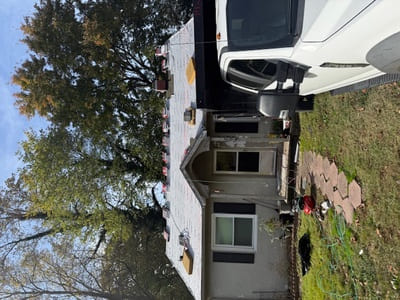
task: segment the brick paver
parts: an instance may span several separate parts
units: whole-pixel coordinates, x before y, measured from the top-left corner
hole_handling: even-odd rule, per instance
[[[328,199],[332,202],[333,202],[334,193],[333,188],[333,187],[330,181],[328,181],[327,183],[326,181],[325,190],[325,194]]]
[[[313,152],[307,151],[303,153],[302,160],[302,166],[306,167],[303,169],[307,169],[307,171],[309,171],[310,165],[312,162],[314,158],[313,154],[311,153]]]
[[[333,202],[335,206],[342,206],[343,202],[343,200],[338,190],[337,190],[333,192],[332,201]]]
[[[329,173],[330,163],[329,159],[325,157],[323,160],[322,165],[322,173],[324,176],[326,180],[330,179],[328,177]]]
[[[345,199],[342,204],[342,207],[345,219],[348,224],[351,224],[353,220],[354,210],[354,208],[350,201],[347,199]]]
[[[357,182],[353,180],[349,185],[346,177],[343,172],[338,173],[338,169],[335,163],[330,163],[328,159],[309,151],[308,151],[303,154],[302,161],[299,171],[300,178],[306,178],[307,182],[315,185],[316,188],[320,190],[321,194],[327,197],[333,204],[337,213],[343,214],[347,223],[351,224],[353,220],[354,210],[362,204],[362,193],[361,188]]]
[[[322,174],[320,177],[320,190],[322,195],[324,196],[328,195],[327,194],[328,183],[325,180],[324,176]]]
[[[311,171],[315,176],[319,176],[322,172],[322,165],[323,159],[321,155],[316,155],[314,159],[312,164],[311,165]]]
[[[307,162],[302,162],[301,166],[298,169],[298,175],[300,175],[302,177],[306,177],[310,172],[311,167],[310,165],[312,161],[311,160]]]
[[[356,181],[353,180],[349,185],[348,190],[349,188],[349,200],[354,208],[356,208],[360,206],[361,204],[361,188]]]
[[[317,189],[320,189],[323,183],[324,183],[324,179],[319,175],[314,175],[314,183]]]
[[[336,165],[334,162],[330,165],[327,176],[329,181],[332,186],[337,186],[338,182],[338,170]]]
[[[338,176],[338,182],[337,187],[342,197],[343,198],[347,197],[348,194],[347,189],[348,191],[348,186],[347,179],[344,173],[342,172],[340,172]]]

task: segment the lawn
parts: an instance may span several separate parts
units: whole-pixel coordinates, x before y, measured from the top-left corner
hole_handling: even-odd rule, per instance
[[[313,246],[311,271],[301,279],[303,299],[333,299],[337,298],[370,299],[400,299],[400,141],[400,86],[396,83],[357,92],[334,96],[324,94],[316,96],[314,112],[300,114],[301,130],[301,149],[315,151],[335,162],[340,170],[345,173],[349,181],[355,179],[362,186],[363,206],[357,209],[351,226],[342,226],[340,217],[332,213],[322,223],[312,217],[301,215],[299,234],[309,232]]]
[[[358,288],[353,264],[352,260],[354,256],[353,247],[354,240],[350,229],[346,227],[344,219],[341,215],[337,215],[334,210],[330,210],[325,220],[321,223],[315,216],[301,216],[301,224],[298,233],[300,238],[305,233],[309,234],[312,246],[311,259],[311,267],[308,273],[302,279],[302,295],[303,299],[324,299],[329,298],[333,299],[342,298],[356,298],[358,294]]]

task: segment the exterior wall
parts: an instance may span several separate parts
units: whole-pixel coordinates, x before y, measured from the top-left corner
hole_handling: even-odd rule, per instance
[[[214,129],[215,119],[212,114],[208,114],[207,119],[208,126],[207,130],[211,138],[210,151],[202,153],[195,158],[192,163],[192,168],[195,179],[203,184],[207,185],[210,192],[209,196],[224,197],[224,196],[239,199],[257,199],[263,201],[273,201],[276,205],[276,200],[283,200],[278,194],[278,179],[280,171],[282,148],[283,148],[282,139],[268,138],[271,134],[273,125],[270,119],[262,117],[257,118],[258,122],[258,133],[215,133]],[[239,173],[232,174],[215,171],[216,153],[217,150],[232,151],[268,152],[272,151],[276,153],[275,158],[275,173],[266,175],[256,173]],[[226,117],[225,120],[240,122],[241,121],[255,120],[253,118],[247,117]],[[218,116],[220,121],[225,117]]]
[[[260,228],[262,223],[278,216],[276,211],[261,204],[256,204],[256,210],[258,226],[257,235],[257,248],[254,254],[254,264],[238,263],[214,262],[211,247],[211,219],[214,202],[237,202],[248,203],[241,201],[232,201],[232,199],[210,199],[206,211],[206,251],[205,255],[206,263],[206,299],[218,298],[231,299],[239,298],[242,299],[262,299],[262,292],[267,295],[270,292],[286,292],[288,289],[288,265],[286,240],[275,240],[271,242],[273,237]]]
[[[212,182],[210,182],[210,191],[214,191],[217,193],[247,196],[259,196],[269,200],[272,197],[277,199],[277,188],[278,190],[277,182],[278,158],[281,147],[280,145],[269,144],[268,142],[257,142],[253,140],[256,138],[248,137],[235,139],[229,138],[222,138],[216,141],[212,141],[211,147],[212,160],[208,163],[212,163]],[[246,152],[247,151],[274,151],[276,155],[275,169],[274,174],[266,175],[247,173],[242,174],[240,173],[235,174],[219,173],[215,173],[216,155],[217,150],[233,150]]]
[[[229,197],[242,198],[247,198],[252,197],[259,198],[266,201],[274,201],[280,199],[277,193],[277,181],[275,176],[246,175],[228,174],[214,174],[213,171],[214,151],[209,151],[198,156],[193,163],[192,167],[197,179],[209,187],[210,195],[217,194],[216,197],[225,195],[229,195]]]
[[[209,113],[207,116],[207,123],[208,125],[207,130],[210,136],[244,136],[261,137],[265,138],[270,136],[272,134],[276,134],[279,130],[279,126],[276,125],[281,121],[274,120],[263,116],[258,116],[256,117],[252,115],[248,116],[249,115],[227,114],[213,114]],[[227,133],[219,133],[215,131],[215,123],[218,122],[257,122],[259,128],[258,133],[247,133],[243,134]]]
[[[258,133],[215,133],[214,128],[215,119],[210,113],[207,117],[208,131],[210,138],[210,151],[204,152],[193,158],[191,169],[195,180],[207,186],[209,191],[205,212],[205,283],[206,287],[205,291],[206,299],[218,298],[231,299],[237,298],[246,299],[259,299],[271,292],[288,292],[288,264],[286,244],[286,240],[278,240],[270,241],[273,237],[264,230],[260,229],[262,224],[267,221],[279,217],[277,210],[277,202],[282,199],[278,194],[278,181],[283,143],[282,139],[270,138],[273,125],[271,120],[266,118],[258,118]],[[212,246],[212,217],[215,202],[238,203],[254,203],[256,208],[257,223],[255,227],[257,238],[256,248],[254,254],[254,263],[214,262]],[[215,167],[216,150],[251,152],[270,150],[276,151],[276,173],[269,175],[265,175],[250,173],[240,173],[229,174],[216,172]],[[246,118],[240,117],[235,120],[239,122],[247,119]],[[230,117],[229,122],[236,119]]]

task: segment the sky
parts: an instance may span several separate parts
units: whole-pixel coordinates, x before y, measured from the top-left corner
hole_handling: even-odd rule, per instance
[[[19,149],[19,143],[25,138],[24,132],[30,128],[37,130],[46,127],[45,120],[38,118],[34,118],[30,120],[19,114],[18,110],[14,105],[14,101],[13,94],[18,91],[17,87],[11,84],[11,78],[15,68],[21,64],[28,56],[28,48],[20,41],[23,36],[19,28],[23,22],[23,17],[33,14],[33,6],[36,0],[0,0],[0,80],[0,186],[3,186],[3,182],[22,165],[15,152]]]

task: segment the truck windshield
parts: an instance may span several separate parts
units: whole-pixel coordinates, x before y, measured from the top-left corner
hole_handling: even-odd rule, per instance
[[[227,0],[227,17],[228,45],[230,49],[234,50],[289,47],[293,45],[295,41],[295,37],[294,33],[296,30],[295,26],[297,23],[297,12],[298,6],[297,1],[291,0]]]

